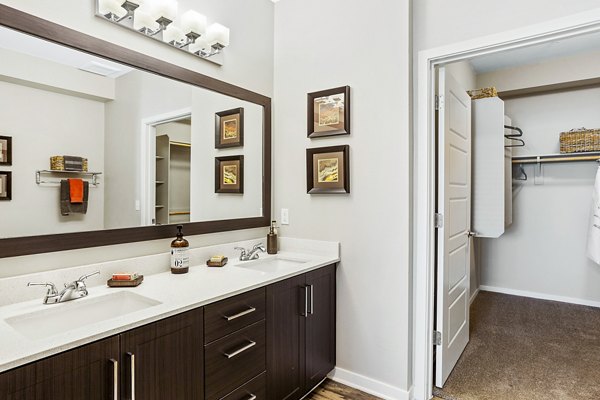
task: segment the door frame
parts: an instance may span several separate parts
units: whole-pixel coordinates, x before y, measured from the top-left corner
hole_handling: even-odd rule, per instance
[[[140,154],[140,173],[141,177],[140,182],[140,214],[142,226],[153,226],[152,221],[155,209],[155,193],[156,185],[155,181],[156,157],[156,126],[162,124],[179,120],[192,116],[192,109],[188,107],[141,119],[141,125],[140,130],[141,134],[140,143],[141,147]]]
[[[474,57],[577,36],[588,33],[600,32],[600,8],[530,26],[423,51],[418,53],[415,119],[417,123],[416,136],[414,140],[414,171],[413,176],[414,198],[413,221],[413,250],[414,256],[412,261],[413,277],[413,384],[412,391],[414,400],[427,400],[432,397],[433,381],[433,349],[434,299],[435,237],[434,221],[436,190],[436,172],[435,145],[437,141],[434,106],[435,92],[435,68],[446,63],[470,59]]]

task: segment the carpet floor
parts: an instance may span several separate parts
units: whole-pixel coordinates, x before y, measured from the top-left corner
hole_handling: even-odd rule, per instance
[[[447,400],[600,400],[600,309],[577,305],[481,291],[471,307],[470,330],[470,341],[442,390],[435,388],[434,395]]]

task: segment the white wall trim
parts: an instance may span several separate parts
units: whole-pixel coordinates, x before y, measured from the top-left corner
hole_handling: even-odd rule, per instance
[[[412,399],[412,388],[409,392],[388,384],[342,368],[336,367],[333,372],[329,374],[329,378],[337,382],[375,396],[388,400],[408,400]]]
[[[470,300],[470,305],[474,302],[481,289],[481,285],[480,287],[476,289],[474,293],[471,295]]]
[[[141,226],[146,226],[153,225],[152,220],[155,213],[155,175],[156,129],[156,125],[178,120],[192,115],[192,109],[187,107],[186,108],[165,113],[145,118],[141,120],[140,133],[141,133],[140,144],[140,164],[141,168],[140,193],[141,196],[140,203]]]
[[[573,304],[600,308],[600,301],[595,301],[570,297],[553,295],[544,293],[527,291],[493,286],[481,285],[480,288],[482,291],[486,291],[505,294],[525,297],[537,299],[554,301]]]
[[[433,273],[435,266],[433,215],[435,211],[435,133],[433,105],[435,67],[444,63],[463,60],[480,55],[494,53],[588,33],[600,31],[600,8],[545,22],[496,34],[419,52],[418,57],[416,89],[417,93],[416,112],[417,129],[414,141],[414,172],[413,179],[415,191],[413,217],[414,234],[413,251],[414,255],[412,268],[413,274],[413,383],[415,400],[428,400],[432,397],[433,377],[433,368],[431,334],[433,330]]]

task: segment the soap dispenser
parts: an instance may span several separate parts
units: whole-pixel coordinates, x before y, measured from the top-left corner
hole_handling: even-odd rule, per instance
[[[277,234],[275,225],[276,221],[272,221],[269,232],[267,236],[267,253],[270,254],[277,254],[278,249],[278,245]]]
[[[176,239],[171,242],[171,272],[174,274],[186,274],[189,270],[189,243],[183,236],[182,230],[183,226],[178,224],[177,228],[178,232],[177,233]]]

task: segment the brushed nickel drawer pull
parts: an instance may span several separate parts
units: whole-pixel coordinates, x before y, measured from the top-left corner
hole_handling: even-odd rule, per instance
[[[309,292],[309,287],[310,286],[306,285],[304,287],[304,313],[301,315],[304,316],[306,318],[308,317],[309,311],[309,304],[308,306],[309,299],[309,295],[308,290]]]
[[[309,312],[312,316],[314,313],[314,287],[311,283],[311,285],[309,285],[310,291],[310,307]]]
[[[257,398],[257,396],[253,394],[250,394],[248,398],[246,399],[249,400],[256,400]]]
[[[128,355],[130,359],[130,363],[131,381],[130,380],[131,395],[130,400],[135,400],[135,356],[133,353],[129,352],[126,354]]]
[[[230,316],[224,316],[224,317],[227,321],[231,321],[241,317],[247,315],[256,311],[256,308],[252,307],[250,307],[250,308],[234,315]]]
[[[118,374],[119,376],[118,367],[118,361],[114,359],[112,359],[108,360],[112,363],[113,371],[113,400],[118,400]]]
[[[253,341],[251,341],[248,344],[230,353],[224,353],[225,356],[229,359],[230,359],[242,353],[255,346],[257,343]]]

